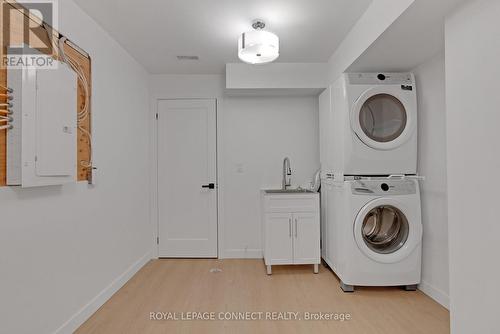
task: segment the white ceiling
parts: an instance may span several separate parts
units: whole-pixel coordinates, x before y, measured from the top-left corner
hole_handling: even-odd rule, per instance
[[[75,0],[79,6],[93,18],[151,73],[188,74],[208,74],[223,73],[225,64],[239,61],[237,55],[237,41],[240,33],[250,30],[252,19],[263,18],[267,25],[267,29],[279,35],[281,47],[279,62],[326,62],[352,27],[373,0],[182,0]],[[178,61],[176,55],[192,55],[201,57],[199,61]]]
[[[364,53],[347,71],[356,72],[390,71],[394,72],[411,70],[444,50],[444,27],[445,17],[466,0],[416,0]]]

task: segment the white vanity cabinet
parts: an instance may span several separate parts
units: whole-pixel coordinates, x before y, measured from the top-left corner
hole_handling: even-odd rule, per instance
[[[320,230],[319,193],[287,193],[270,193],[262,190],[262,211],[264,250],[264,259],[268,274],[272,273],[272,265],[310,264],[314,265],[314,271],[316,274],[321,260],[320,253]]]

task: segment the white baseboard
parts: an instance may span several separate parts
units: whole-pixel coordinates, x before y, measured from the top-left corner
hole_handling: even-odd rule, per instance
[[[445,293],[439,289],[438,289],[424,281],[419,284],[418,289],[446,308],[449,310],[449,296]]]
[[[222,259],[262,259],[263,257],[263,253],[261,249],[226,249],[220,257]]]
[[[126,271],[119,276],[108,286],[104,289],[86,305],[75,314],[65,323],[61,327],[55,331],[55,334],[71,334],[77,329],[94,313],[122,287],[147,263],[153,258],[154,250],[152,249],[129,267]]]

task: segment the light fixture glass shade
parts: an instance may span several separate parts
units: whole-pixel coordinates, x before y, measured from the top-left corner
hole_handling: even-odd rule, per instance
[[[254,30],[242,34],[239,39],[238,44],[238,54],[240,59],[244,62],[251,64],[262,64],[271,62],[275,60],[279,57],[279,40],[278,36],[270,32],[262,30]]]

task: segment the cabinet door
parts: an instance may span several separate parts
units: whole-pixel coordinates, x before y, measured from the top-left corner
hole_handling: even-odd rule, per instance
[[[293,233],[292,215],[287,213],[274,213],[270,214],[266,214],[266,244],[265,255],[266,265],[281,264],[292,264],[293,262],[292,237]]]
[[[293,234],[294,264],[312,264],[319,263],[320,259],[320,223],[318,214],[314,213],[297,213],[293,215],[293,228],[294,236]]]

